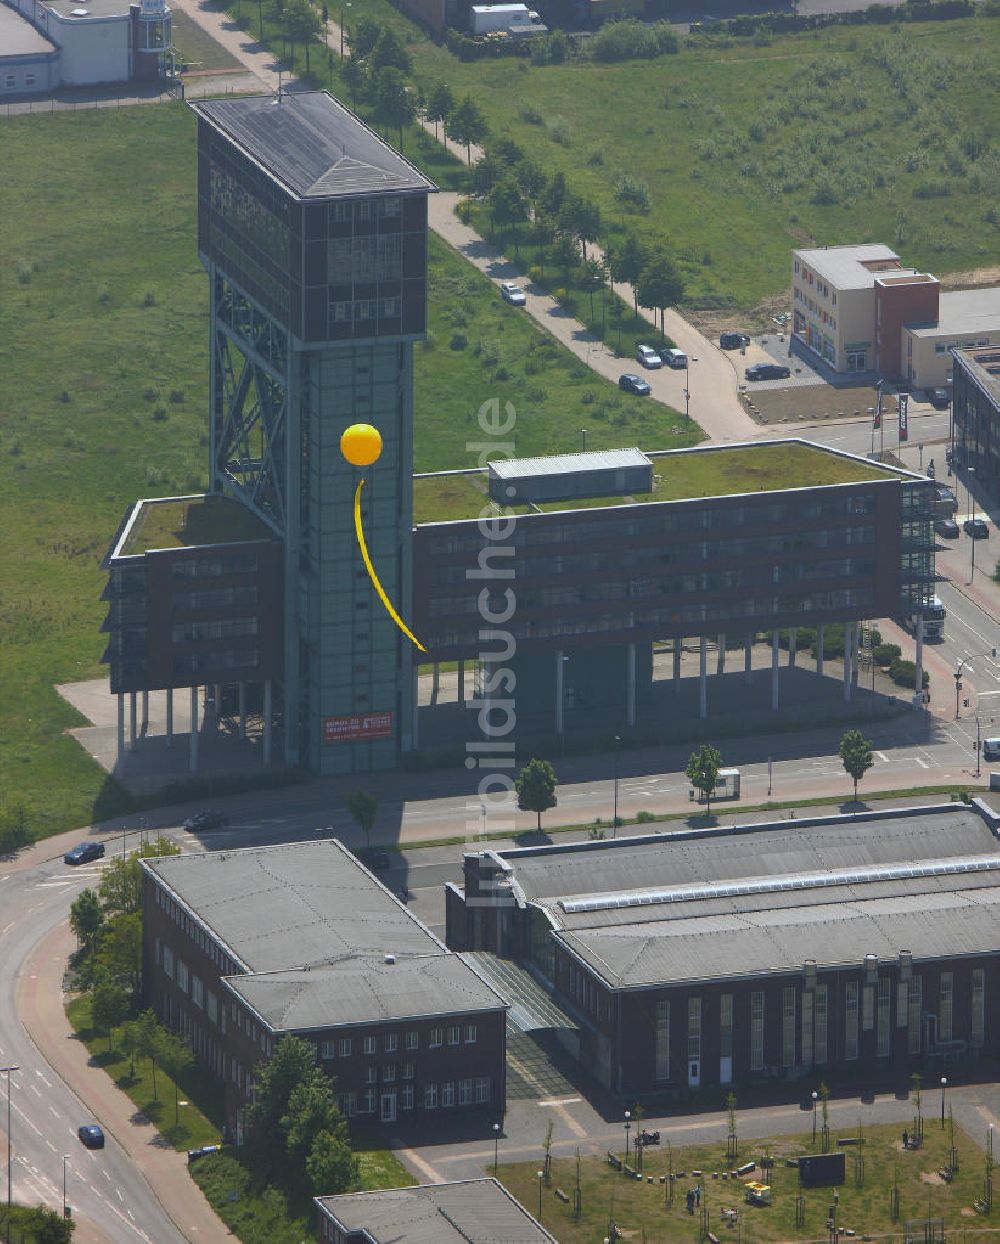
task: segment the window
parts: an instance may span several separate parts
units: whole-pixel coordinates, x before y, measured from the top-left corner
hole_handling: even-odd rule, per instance
[[[424,1109],[433,1109],[437,1107],[438,1103],[438,1089],[436,1084],[429,1084],[424,1086]]]
[[[349,1038],[341,1038],[338,1043],[338,1053],[341,1058],[348,1057],[352,1054],[352,1040]]]
[[[404,1110],[411,1110],[414,1106],[414,1089],[412,1084],[406,1084],[402,1087],[401,1096],[401,1108]]]
[[[938,1036],[940,1041],[950,1041],[953,1036],[953,972],[942,972],[940,977],[939,994],[939,1013]]]
[[[218,1024],[218,1002],[217,997],[212,991],[206,991],[206,1007],[208,1018],[214,1023]]]
[[[16,84],[16,75],[12,74],[7,74],[5,77],[5,86],[8,90],[14,88]]]
[[[455,1103],[455,1087],[453,1082],[446,1082],[441,1085],[441,1096],[440,1101],[442,1107],[452,1107]]]
[[[801,1063],[803,1067],[809,1067],[812,1063],[813,1037],[813,1006],[814,1000],[812,991],[807,989],[803,991],[801,999]]]
[[[353,1116],[357,1110],[357,1097],[355,1092],[348,1092],[337,1096],[343,1114],[347,1117]]]
[[[436,1048],[441,1046],[442,1044],[443,1029],[439,1027],[431,1028],[429,1042],[430,1048]]]
[[[26,72],[25,75],[25,86],[30,87],[34,85],[36,81],[36,77],[35,74]]]
[[[448,1046],[458,1045],[460,1042],[460,1025],[450,1025],[448,1028]]]
[[[397,1033],[387,1033],[384,1038],[384,1052],[389,1053],[394,1053],[397,1051],[398,1037]]]
[[[782,1030],[782,1067],[787,1068],[795,1067],[796,1043],[796,991],[794,987],[785,987],[783,991]]]
[[[474,1024],[465,1024],[464,1039],[465,1044],[474,1044],[477,1040],[477,1026]]]
[[[177,963],[177,984],[180,989],[186,993],[188,992],[189,984],[189,976],[188,969],[182,960],[178,958]]]
[[[164,945],[163,950],[163,963],[162,963],[164,974],[172,980],[174,977],[174,957],[173,952],[170,947]]]
[[[764,1038],[765,996],[763,991],[752,991],[751,996],[750,1067],[752,1071],[764,1071]]]
[[[688,1030],[687,1053],[689,1060],[699,1060],[701,1056],[701,999],[697,997],[688,999]]]
[[[856,980],[846,984],[845,997],[845,1060],[858,1060],[858,1026],[859,984]]]
[[[888,977],[881,977],[878,984],[877,1021],[877,1057],[888,1058],[890,1053],[890,1013],[891,983]]]
[[[874,1026],[874,985],[865,984],[862,989],[862,1013],[861,1018],[862,1030],[867,1032],[872,1030]]]
[[[490,1102],[490,1082],[488,1078],[477,1078],[475,1082],[475,1100],[477,1104],[484,1104]]]
[[[204,1009],[204,986],[202,980],[194,974],[191,978],[191,994],[193,1003],[201,1009]]]
[[[814,992],[814,1062],[819,1065],[825,1064],[828,1059],[828,985],[818,985]]]
[[[985,1036],[985,969],[979,968],[972,971],[971,984],[971,1024],[970,1028],[972,1049],[983,1048]]]
[[[376,1100],[377,1090],[373,1087],[369,1087],[365,1089],[363,1097],[363,1113],[374,1113]]]
[[[732,1058],[733,1014],[733,994],[727,993],[720,996],[720,1057],[725,1058]]]
[[[415,1064],[411,1062],[403,1063],[402,1070],[402,1080],[411,1080],[415,1078]]]
[[[664,1082],[670,1078],[670,1002],[666,999],[657,1000],[656,1011],[655,1046],[655,1080]]]
[[[330,1040],[326,1040],[321,1043],[321,1057],[326,1060],[335,1058],[335,1050],[336,1046],[334,1041]]]
[[[376,1040],[375,1036],[366,1036],[364,1039],[364,1054],[369,1055],[374,1055],[376,1052]]]
[[[396,1079],[397,1068],[395,1063],[389,1063],[384,1065],[383,1070],[383,1082],[388,1083],[393,1083]]]
[[[922,1022],[922,977],[914,976],[909,983],[908,998],[908,1040],[907,1049],[909,1054],[919,1054],[921,1050]]]
[[[366,1082],[369,1084],[377,1083],[378,1079],[378,1068],[374,1065],[369,1065],[366,1070]]]
[[[414,1051],[418,1049],[419,1045],[419,1035],[417,1031],[407,1031],[405,1038],[405,1047],[407,1051]]]
[[[473,1083],[472,1079],[464,1079],[459,1082],[459,1105],[462,1106],[471,1104],[473,1091]]]

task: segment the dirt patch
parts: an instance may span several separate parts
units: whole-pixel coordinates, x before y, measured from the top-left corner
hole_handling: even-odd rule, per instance
[[[941,287],[946,290],[971,289],[1000,285],[1000,266],[988,266],[972,270],[950,274],[940,278]]]
[[[872,386],[837,388],[824,384],[817,384],[781,389],[748,390],[744,396],[744,402],[755,421],[762,424],[810,422],[851,418],[868,419],[868,409],[875,407],[876,393]],[[883,395],[883,410],[887,415],[896,412],[895,399],[888,395]]]
[[[960,1210],[960,1216],[974,1218],[977,1216],[974,1210],[970,1207],[962,1207]]]
[[[925,1171],[920,1173],[920,1180],[927,1184],[939,1186],[943,1185],[947,1182],[942,1179],[938,1173]]]

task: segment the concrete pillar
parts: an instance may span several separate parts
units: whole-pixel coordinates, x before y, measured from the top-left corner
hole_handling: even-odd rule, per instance
[[[440,663],[436,661],[432,663],[432,684],[431,703],[436,704],[439,696],[440,678]]]
[[[198,689],[196,684],[190,688],[190,724],[189,747],[189,769],[192,774],[196,773],[198,769],[199,706]]]
[[[554,707],[555,731],[558,736],[564,732],[564,663],[562,650],[556,650],[555,655],[555,694]]]
[[[626,724],[630,727],[634,727],[636,723],[636,643],[630,643],[627,647],[626,692]]]
[[[148,732],[149,722],[149,693],[148,689],[143,689],[142,694],[141,729],[141,734],[144,735]]]
[[[707,718],[707,637],[702,635],[699,641],[699,714],[702,719]]]
[[[723,674],[725,670],[726,650],[726,638],[725,633],[720,633],[718,637],[717,670],[717,675]]]
[[[747,685],[751,682],[752,674],[752,654],[753,636],[749,634],[745,637],[744,646],[744,680]]]
[[[772,630],[771,686],[771,709],[776,712],[779,707],[779,662],[780,650],[778,630]]]
[[[166,744],[167,748],[172,748],[173,744],[173,687],[168,687],[165,692],[166,710]]]
[[[822,677],[824,673],[824,626],[820,624],[817,630],[817,672],[818,676]]]
[[[135,691],[129,693],[130,698],[129,705],[129,750],[135,751],[137,744],[137,697]]]
[[[855,688],[858,684],[860,664],[859,649],[860,634],[859,636],[860,624],[855,622],[852,626],[852,643],[851,647],[852,665],[851,681]]]
[[[846,623],[844,629],[844,659],[843,682],[843,694],[845,702],[851,702],[851,683],[853,662],[851,653],[852,635],[852,624]]]
[[[457,673],[458,681],[457,701],[459,705],[464,704],[465,698],[465,660],[459,660]]]
[[[272,718],[273,714],[272,695],[272,679],[267,679],[264,683],[264,693],[263,710],[264,722],[263,745],[263,766],[270,767],[272,754]]]
[[[412,672],[413,687],[412,700],[412,749],[417,750],[419,746],[419,666],[414,661]]]
[[[797,644],[797,627],[791,627],[789,633],[789,647],[788,664],[790,668],[796,666]]]
[[[125,750],[125,698],[124,693],[117,694],[117,710],[118,714],[117,727],[117,758],[119,763],[123,762]]]
[[[246,686],[245,682],[241,680],[238,685],[239,736],[241,740],[246,738]]]
[[[683,645],[683,641],[681,637],[675,637],[673,647],[673,687],[675,694],[680,692],[681,668],[681,658]]]
[[[922,613],[918,615],[916,631],[915,676],[915,692],[920,698],[922,704],[923,688],[923,654],[924,632],[924,618]]]

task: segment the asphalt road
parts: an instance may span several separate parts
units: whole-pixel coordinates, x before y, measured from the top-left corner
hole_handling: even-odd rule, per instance
[[[58,860],[27,870],[0,875],[0,1066],[19,1065],[20,1070],[12,1075],[13,1196],[17,1203],[43,1204],[60,1211],[62,1204],[63,1155],[67,1155],[67,1197],[85,1239],[110,1241],[114,1244],[183,1244],[184,1239],[161,1207],[148,1184],[109,1134],[103,1151],[85,1150],[76,1135],[79,1125],[97,1121],[45,1061],[19,1020],[15,999],[19,977],[34,947],[67,917],[70,903],[85,886],[96,884],[100,868],[89,866],[73,869]],[[6,1088],[0,1088],[0,1162],[6,1164]]]

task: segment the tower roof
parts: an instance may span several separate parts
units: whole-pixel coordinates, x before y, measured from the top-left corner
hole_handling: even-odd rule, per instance
[[[272,175],[293,195],[302,199],[338,198],[353,195],[423,193],[436,190],[436,186],[338,101],[325,92],[302,92],[273,97],[233,97],[193,102],[192,108]]]

